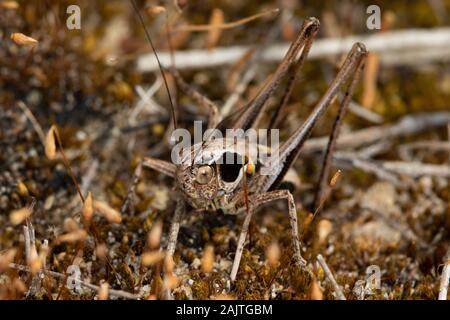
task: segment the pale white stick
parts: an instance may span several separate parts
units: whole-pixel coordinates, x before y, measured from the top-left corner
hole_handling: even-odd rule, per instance
[[[139,299],[139,296],[120,290],[109,289],[108,293],[109,293],[110,296],[114,296],[123,298],[128,299],[135,299],[133,300]],[[73,279],[74,281],[79,283],[83,286],[97,292],[99,291],[100,287],[98,286],[82,280],[77,279]],[[63,274],[58,272],[47,270],[42,270],[44,273],[53,277],[61,279],[65,279],[66,275]],[[9,268],[18,270],[26,272],[30,272],[30,271],[29,267],[17,264],[11,263],[10,262],[9,267]]]
[[[449,285],[450,273],[450,249],[449,249],[444,259],[444,267],[442,271],[440,283],[439,294],[438,300],[447,300],[448,289]]]
[[[450,178],[450,167],[446,165],[441,165],[427,164],[419,162],[392,161],[386,161],[384,162],[378,162],[384,169],[412,177],[419,177],[424,175],[435,176],[439,177]]]
[[[449,123],[447,125],[447,135],[449,147],[450,147],[450,120]],[[449,166],[450,164],[450,151],[449,153]]]
[[[37,120],[33,114],[27,106],[23,101],[19,101],[17,104],[21,109],[29,121],[30,121],[39,137],[43,146],[45,146],[45,135],[42,128]]]
[[[450,112],[432,112],[428,113],[418,113],[405,116],[399,119],[394,123],[371,127],[348,133],[342,133],[337,140],[337,148],[348,148],[353,149],[363,146],[367,146],[380,140],[385,141],[400,137],[417,134],[429,130],[447,125],[450,120]],[[309,153],[323,150],[328,142],[329,136],[312,138],[305,142],[302,153]]]
[[[382,64],[390,65],[394,64],[399,65],[413,63],[417,64],[421,60],[444,60],[450,58],[450,28],[419,29],[412,29],[379,33],[371,35],[361,35],[342,38],[328,38],[315,40],[307,58],[314,59],[339,55],[347,53],[355,42],[363,42],[369,51],[380,53],[380,60]],[[175,52],[174,56],[176,63],[177,69],[201,68],[212,67],[237,62],[249,50],[251,46],[233,46],[231,47],[218,47],[214,50],[193,49]],[[260,62],[280,62],[289,48],[289,44],[274,44],[267,47],[262,54]],[[158,65],[153,54],[149,53],[137,57],[137,69],[142,72],[152,72],[158,70]],[[160,52],[158,56],[163,66],[171,66],[170,52]]]
[[[317,260],[320,265],[324,271],[327,277],[330,281],[334,289],[336,296],[337,300],[346,300],[341,288],[336,281],[332,273],[324,259],[322,255],[319,254],[317,257]]]

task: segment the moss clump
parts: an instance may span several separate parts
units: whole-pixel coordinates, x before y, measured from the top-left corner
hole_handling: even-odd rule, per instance
[[[195,280],[191,288],[192,289],[193,297],[196,299],[208,299],[210,295],[210,286],[209,282],[201,279],[197,279],[199,280]]]
[[[308,294],[311,283],[311,277],[309,273],[294,266],[290,266],[290,282],[292,287],[298,294],[302,295],[306,295]]]

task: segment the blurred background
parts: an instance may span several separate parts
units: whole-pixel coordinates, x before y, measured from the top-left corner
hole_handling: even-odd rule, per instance
[[[450,241],[450,201],[449,174],[450,104],[450,0],[392,1],[310,1],[290,0],[268,1],[211,1],[169,0],[164,1],[136,1],[162,62],[176,66],[187,82],[231,113],[251,98],[265,79],[275,68],[306,17],[315,16],[321,21],[321,28],[279,125],[284,140],[302,123],[335,76],[349,49],[348,43],[356,40],[373,44],[352,104],[341,131],[347,138],[341,156],[334,164],[334,170],[344,169],[320,216],[312,219],[310,211],[324,147],[322,138],[330,132],[338,108],[332,108],[314,129],[314,138],[296,164],[292,179],[304,234],[307,260],[323,253],[349,298],[362,298],[354,289],[358,280],[364,279],[366,266],[382,265],[382,289],[366,297],[378,299],[437,298],[440,274]],[[156,272],[139,267],[139,258],[145,250],[145,236],[158,220],[163,222],[165,232],[174,209],[171,179],[151,171],[145,172],[143,181],[138,184],[136,201],[121,225],[112,225],[98,217],[98,237],[86,241],[84,250],[79,250],[78,241],[58,242],[58,237],[70,232],[70,220],[80,224],[81,204],[71,178],[60,156],[53,160],[45,159],[45,134],[52,125],[57,125],[67,158],[84,194],[89,192],[118,210],[123,202],[132,174],[140,158],[146,155],[170,160],[170,109],[166,91],[143,28],[130,1],[12,1],[0,0],[0,254],[15,248],[14,263],[24,263],[24,240],[19,226],[11,222],[10,212],[27,206],[35,198],[32,220],[39,243],[48,239],[47,268],[63,273],[76,256],[84,277],[94,284],[105,280],[113,288],[124,290],[143,297],[158,297],[160,285]],[[176,298],[211,298],[219,293],[211,283],[220,284],[221,293],[237,298],[252,299],[279,298],[284,299],[333,298],[333,289],[319,271],[313,283],[297,274],[289,262],[290,250],[282,251],[277,267],[266,263],[270,243],[289,249],[289,224],[284,203],[266,208],[254,222],[237,284],[228,290],[226,277],[232,260],[241,219],[219,215],[189,216],[181,230],[179,251],[176,256],[178,280],[175,291]],[[191,129],[195,119],[206,120],[205,113],[177,88],[171,76],[167,74],[170,90],[176,102],[180,126]],[[0,298],[22,298],[28,295],[32,278],[12,270],[0,275]],[[53,279],[31,294],[34,298],[92,298],[97,292],[74,293],[67,289],[59,291],[58,281]],[[205,274],[198,263],[206,244],[213,244],[215,249],[214,272]],[[366,10],[370,5],[379,7],[380,29],[369,29],[366,21],[373,15]],[[352,133],[374,127],[365,133],[368,142],[352,144]],[[283,85],[269,101],[269,113],[273,111],[283,92]],[[99,243],[105,244],[108,258],[98,258]],[[413,115],[408,128],[395,125]],[[271,49],[264,57],[258,53],[263,49]],[[23,286],[12,280],[21,278]]]

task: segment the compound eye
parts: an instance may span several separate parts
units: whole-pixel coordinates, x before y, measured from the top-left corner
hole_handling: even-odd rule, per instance
[[[205,184],[209,182],[210,182],[213,176],[213,170],[210,166],[206,165],[200,167],[199,168],[196,174],[196,181],[200,184]]]

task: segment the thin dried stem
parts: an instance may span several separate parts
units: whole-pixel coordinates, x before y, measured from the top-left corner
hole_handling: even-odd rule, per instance
[[[139,299],[139,296],[130,293],[125,291],[119,290],[109,289],[109,295],[121,298],[135,300]],[[99,291],[100,287],[85,281],[81,280],[75,278],[74,281],[91,290],[95,292]],[[56,278],[65,280],[67,278],[66,275],[58,272],[47,270],[42,270],[45,274]],[[10,263],[9,268],[18,270],[26,272],[31,272],[30,268],[26,266],[21,265],[12,263]]]
[[[450,147],[450,120],[447,125],[447,133],[448,143]],[[450,164],[450,150],[449,152],[449,166]]]
[[[336,281],[332,273],[322,255],[319,254],[317,257],[317,260],[320,265],[324,271],[327,277],[330,281],[334,289],[336,297],[339,300],[346,300],[346,298],[343,293],[341,288]]]
[[[184,32],[199,32],[210,31],[216,29],[222,29],[222,30],[234,28],[250,22],[259,18],[270,15],[279,13],[279,9],[271,9],[236,21],[225,23],[220,24],[196,25],[189,25],[181,26],[175,29],[175,32],[183,31]]]
[[[386,161],[382,162],[378,162],[382,168],[391,171],[396,172],[397,174],[410,176],[411,177],[418,177],[427,175],[439,177],[450,178],[450,167],[446,165],[441,165],[427,164],[419,162],[390,161]]]
[[[370,51],[380,53],[380,65],[403,65],[408,64],[417,65],[424,61],[441,60],[447,59],[450,53],[450,28],[445,28],[423,29],[412,29],[379,33],[372,35],[362,35],[339,38],[332,38],[320,39],[315,42],[308,56],[309,59],[315,59],[342,55],[350,50],[354,42],[363,42]],[[212,67],[236,63],[252,46],[233,46],[231,47],[216,47],[214,51],[194,49],[176,52],[174,56],[177,63],[177,70]],[[266,46],[260,60],[265,63],[273,63],[281,61],[289,48],[289,44],[276,44]],[[137,66],[138,70],[144,72],[153,72],[158,70],[158,65],[153,55],[145,54],[138,57]],[[159,55],[160,63],[165,66],[170,65],[170,53],[162,51]]]
[[[421,133],[433,129],[446,126],[450,119],[450,112],[432,112],[428,113],[418,113],[405,116],[401,118],[395,123],[371,127],[348,133],[343,133],[338,136],[335,147],[340,148],[352,149],[382,141],[388,141],[394,138],[408,136]],[[323,150],[326,146],[328,141],[328,137],[322,137],[318,138],[312,138],[305,142],[302,151],[304,153],[310,153]]]
[[[367,109],[357,103],[353,101],[351,101],[348,107],[348,111],[357,116],[368,121],[376,124],[380,124],[383,123],[383,117],[377,113],[373,111]]]
[[[30,109],[28,107],[23,101],[19,101],[17,104],[21,109],[27,118],[31,123],[32,124],[34,129],[38,135],[40,140],[41,140],[42,145],[45,146],[45,134],[42,128],[37,120],[34,116]]]
[[[85,200],[80,188],[80,186],[74,173],[66,156],[63,148],[62,141],[60,137],[58,129],[55,126],[55,130],[53,132],[57,142],[58,142],[59,149],[64,165],[70,176],[75,186],[81,200],[83,204]]]
[[[438,299],[441,300],[447,300],[448,291],[450,276],[450,248],[449,248],[444,258],[444,267],[442,271],[440,285],[439,291],[439,295]]]

